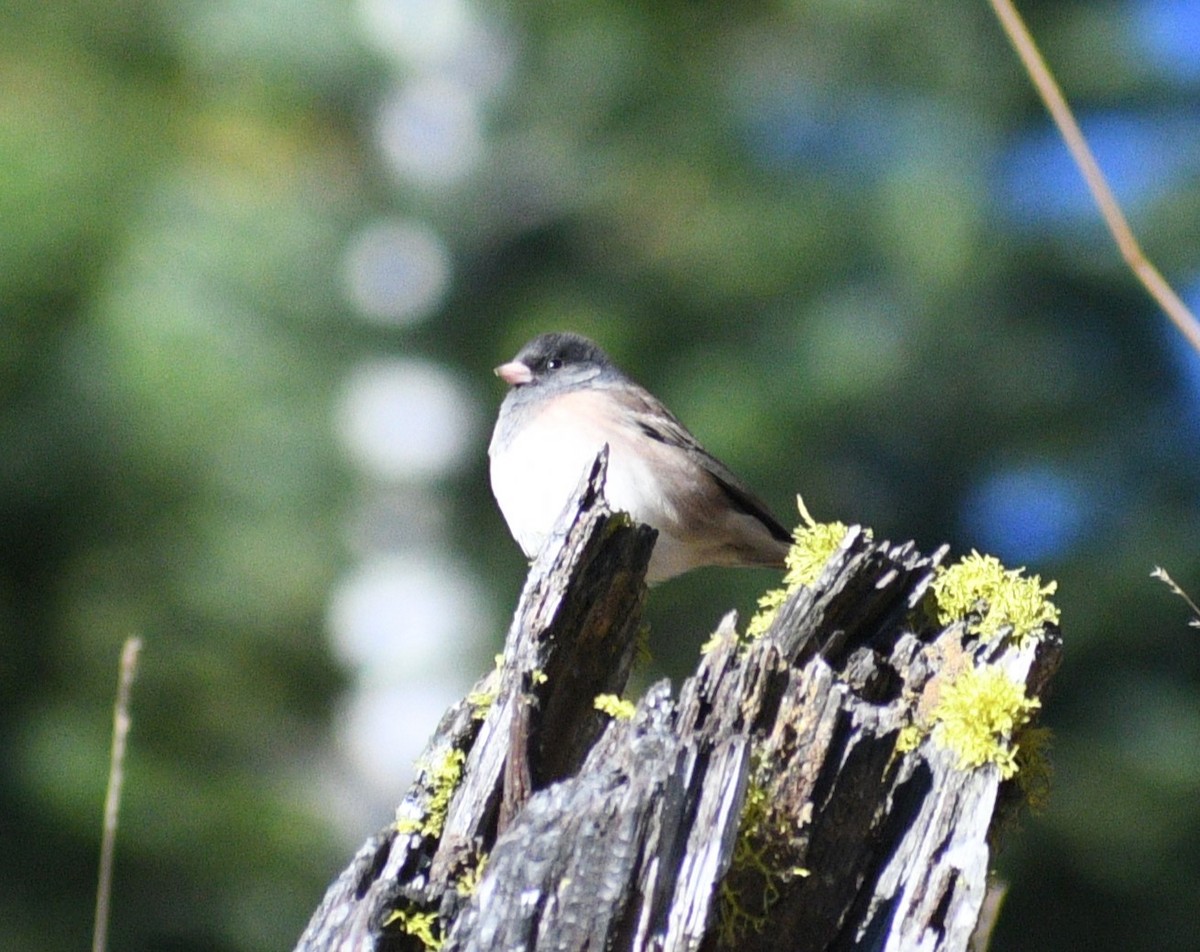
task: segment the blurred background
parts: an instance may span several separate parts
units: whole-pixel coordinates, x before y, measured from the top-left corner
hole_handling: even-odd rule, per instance
[[[485,446],[503,387],[489,371],[537,331],[570,328],[594,336],[793,524],[798,490],[817,518],[869,524],[881,537],[986,551],[1058,582],[1067,654],[1045,714],[1056,734],[1053,802],[1008,839],[997,865],[1012,885],[994,950],[1193,949],[1200,894],[1200,650],[1185,604],[1148,575],[1156,564],[1200,596],[1200,362],[1129,276],[987,6],[958,0],[776,3],[659,0],[505,3],[489,0],[3,0],[0,66],[0,947],[58,952],[88,947],[117,658],[126,635],[145,638],[118,847],[112,949],[241,952],[291,948],[329,881],[401,798],[414,757],[442,711],[493,663],[526,568],[486,489]],[[1200,0],[1046,1],[1022,5],[1149,254],[1194,306],[1200,303]],[[649,609],[655,661],[639,681],[691,671],[699,644],[729,606],[747,613],[773,573],[706,571],[655,589]]]

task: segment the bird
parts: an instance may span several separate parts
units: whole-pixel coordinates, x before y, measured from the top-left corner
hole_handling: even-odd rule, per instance
[[[493,370],[510,388],[502,401],[488,450],[491,488],[508,528],[527,558],[534,558],[575,491],[585,470],[605,445],[610,449],[605,496],[611,507],[658,531],[645,579],[652,585],[705,566],[750,566],[782,568],[793,536],[742,480],[707,450],[662,402],[625,374],[594,341],[573,332],[543,333],[526,343],[512,359]]]

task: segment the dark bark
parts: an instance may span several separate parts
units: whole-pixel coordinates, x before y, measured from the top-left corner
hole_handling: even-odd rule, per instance
[[[653,532],[609,511],[601,496],[606,462],[602,455],[530,573],[510,630],[503,665],[476,689],[495,698],[481,720],[478,696],[448,711],[421,759],[425,768],[398,811],[402,821],[371,838],[329,890],[296,948],[302,952],[419,949],[413,915],[438,913],[423,924],[451,950],[552,949],[967,949],[983,914],[997,805],[1018,800],[995,766],[961,769],[957,757],[928,738],[904,754],[895,743],[950,659],[986,656],[1035,694],[1045,687],[1060,657],[1056,632],[1022,647],[1010,640],[981,644],[959,623],[940,630],[923,609],[927,590],[945,550],[926,556],[852,528],[816,583],[797,592],[784,604],[768,634],[747,647],[737,639],[732,615],[674,701],[665,682],[643,696],[632,720],[610,720],[592,707],[596,694],[622,692],[634,657]],[[435,778],[453,750],[466,758],[441,824],[436,802],[451,791]],[[487,865],[470,895],[460,887],[486,854]]]

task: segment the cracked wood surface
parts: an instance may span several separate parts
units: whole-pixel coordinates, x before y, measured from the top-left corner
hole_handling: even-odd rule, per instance
[[[910,753],[897,753],[896,740],[951,657],[984,656],[1037,694],[1046,686],[1058,662],[1061,644],[1053,630],[1042,643],[978,645],[958,623],[940,630],[922,610],[926,592],[945,549],[926,556],[852,528],[815,583],[788,598],[767,635],[747,647],[738,641],[731,615],[675,700],[666,681],[650,688],[629,721],[612,721],[592,708],[597,693],[622,693],[635,652],[653,532],[609,511],[602,497],[606,460],[602,454],[532,568],[513,620],[502,665],[475,689],[495,698],[480,721],[477,697],[447,711],[421,759],[424,769],[399,808],[409,833],[391,826],[370,838],[327,892],[296,948],[301,952],[423,949],[402,923],[415,913],[438,914],[430,928],[447,952],[481,950],[968,949],[984,908],[997,805],[1016,799],[994,765],[965,771],[929,737]],[[421,829],[435,791],[433,768],[452,750],[465,752],[465,764],[440,830]],[[469,896],[459,885],[485,854],[487,865]],[[751,790],[759,809],[746,807]]]

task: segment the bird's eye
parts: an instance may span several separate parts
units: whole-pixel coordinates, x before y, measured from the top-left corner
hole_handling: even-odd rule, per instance
[[[550,358],[546,365],[547,369],[551,371],[559,369],[562,365],[562,360],[557,358]]]

